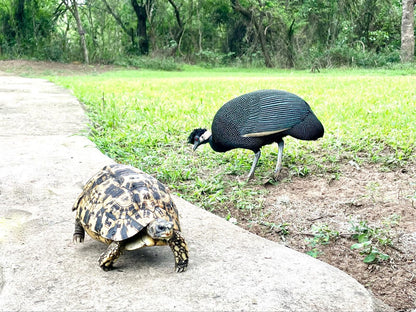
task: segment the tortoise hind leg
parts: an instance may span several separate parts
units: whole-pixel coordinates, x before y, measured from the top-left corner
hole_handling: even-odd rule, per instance
[[[113,269],[113,264],[118,258],[121,255],[122,251],[122,246],[120,242],[117,242],[113,241],[108,247],[105,252],[102,253],[99,259],[99,265],[104,271],[108,271],[112,269]]]
[[[188,265],[188,248],[184,238],[183,237],[179,231],[174,231],[172,238],[168,241],[169,245],[171,249],[174,254],[175,260],[175,271],[179,273],[180,272],[184,272],[186,269]]]
[[[84,241],[85,235],[85,231],[81,224],[77,221],[75,223],[75,228],[73,236],[73,242],[76,243],[81,243]]]

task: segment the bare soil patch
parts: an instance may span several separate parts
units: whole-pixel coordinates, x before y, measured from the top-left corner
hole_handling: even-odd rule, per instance
[[[63,63],[39,61],[15,60],[8,60],[6,61],[0,61],[0,70],[3,71],[25,76],[42,75],[54,75],[63,76],[101,73],[113,70],[120,69],[120,67],[109,65],[100,65],[98,64],[88,65],[75,62],[71,63]]]
[[[261,210],[248,212],[235,209],[231,211],[214,211],[224,217],[229,213],[236,218],[239,225],[252,232],[268,239],[282,243],[291,248],[305,253],[312,249],[307,240],[314,237],[313,226],[320,227],[326,226],[341,233],[338,238],[330,239],[328,244],[319,244],[315,247],[319,253],[318,258],[348,273],[373,292],[375,296],[398,311],[410,311],[416,308],[416,163],[409,163],[404,167],[388,170],[379,165],[367,165],[359,167],[352,162],[341,165],[339,178],[329,174],[318,176],[312,175],[302,178],[289,175],[287,171],[283,170],[278,184],[266,183],[260,187],[267,188],[268,194]],[[367,265],[363,261],[364,257],[359,250],[352,250],[351,245],[357,242],[350,236],[351,222],[366,221],[370,227],[384,227],[383,221],[395,214],[401,217],[399,224],[391,227],[392,246],[384,246],[382,251],[391,257],[387,260]],[[114,70],[118,67],[111,66],[19,61],[0,61],[0,70],[22,75],[75,75],[97,73]],[[284,235],[281,227],[275,225],[286,224],[287,235]]]
[[[375,296],[398,311],[410,311],[416,307],[416,170],[414,164],[390,171],[378,165],[371,165],[362,167],[346,164],[341,167],[341,175],[337,180],[329,176],[288,177],[284,170],[278,185],[265,185],[269,192],[261,211],[248,213],[234,210],[231,215],[237,214],[238,225],[252,232],[268,239],[282,243],[291,248],[301,252],[306,252],[313,249],[308,240],[314,237],[313,227],[322,228],[327,227],[340,233],[339,238],[331,238],[327,244],[317,244],[316,248],[319,252],[318,258],[346,272],[372,291]],[[365,255],[360,254],[360,250],[352,250],[351,246],[358,242],[351,237],[351,222],[367,221],[368,226],[382,228],[390,225],[382,222],[395,215],[401,216],[398,225],[391,224],[388,232],[392,240],[392,246],[381,246],[381,251],[389,255],[390,259],[370,264],[364,263]],[[285,228],[290,232],[286,235],[278,225],[287,224]]]

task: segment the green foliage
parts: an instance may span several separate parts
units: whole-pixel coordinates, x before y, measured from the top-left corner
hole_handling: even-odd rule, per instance
[[[38,58],[45,45],[48,45],[51,39],[50,35],[56,31],[55,25],[52,20],[55,7],[56,4],[52,1],[39,1],[11,0],[9,1],[2,1],[0,4],[0,55],[3,54],[12,57],[33,56]]]
[[[286,236],[290,234],[290,232],[289,228],[290,224],[285,222],[283,223],[278,224],[272,223],[266,223],[266,225],[270,226],[270,229],[276,231],[280,233],[280,235]]]
[[[357,221],[351,221],[350,233],[341,235],[338,231],[331,228],[326,224],[312,226],[312,237],[305,239],[311,249],[306,253],[315,258],[319,257],[323,252],[321,247],[329,244],[335,241],[341,237],[351,237],[351,239],[358,242],[350,246],[352,250],[360,250],[360,254],[365,255],[364,262],[369,264],[387,260],[391,257],[381,250],[388,246],[393,246],[393,241],[395,234],[393,229],[399,224],[401,218],[398,214],[393,214],[387,218],[382,222],[382,226],[370,226],[367,220]]]
[[[339,232],[335,230],[330,228],[327,224],[322,224],[324,225],[313,225],[312,228],[313,237],[311,238],[307,238],[306,240],[308,244],[308,246],[312,249],[307,252],[307,254],[315,258],[316,258],[323,253],[317,248],[321,245],[326,245],[330,243],[330,242],[339,238]]]
[[[399,224],[400,219],[399,215],[394,214],[384,220],[382,227],[369,226],[367,221],[351,222],[351,230],[353,233],[352,238],[358,242],[351,246],[351,249],[360,249],[360,253],[367,256],[362,260],[366,263],[373,263],[390,259],[389,255],[380,251],[380,247],[392,246],[394,234],[392,229]]]
[[[82,26],[91,61],[96,63],[115,64],[151,69],[176,70],[175,61],[198,63],[205,67],[232,65],[248,67],[264,67],[265,63],[279,67],[320,68],[341,66],[377,67],[399,62],[400,40],[401,6],[399,2],[368,0],[357,1],[349,0],[338,2],[331,0],[281,1],[239,1],[241,8],[232,7],[232,1],[208,0],[203,1],[177,0],[169,1],[155,0],[138,2],[146,11],[146,20],[140,24],[131,1],[97,0],[77,1]],[[0,4],[0,58],[32,58],[59,61],[82,61],[79,32],[70,8],[60,1],[3,0]],[[133,57],[141,54],[143,40],[149,44],[150,58],[139,58]]]
[[[231,57],[232,57],[234,53],[233,52],[227,53],[228,54],[208,50],[204,50],[197,53],[196,54],[196,55],[199,59],[199,65],[208,68],[217,67],[223,65],[231,64]]]
[[[354,46],[335,46],[316,56],[314,62],[318,64],[322,67],[331,67],[333,66],[338,67],[342,66],[357,67],[366,67],[370,68],[386,66],[391,64],[400,62],[399,50],[392,50],[386,49],[384,53],[377,53],[373,51],[365,51],[364,44],[361,42],[355,42]]]

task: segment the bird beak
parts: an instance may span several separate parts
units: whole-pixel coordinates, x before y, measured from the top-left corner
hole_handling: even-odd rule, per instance
[[[194,143],[193,147],[193,151],[195,151],[198,147],[200,145],[200,141],[198,141]]]

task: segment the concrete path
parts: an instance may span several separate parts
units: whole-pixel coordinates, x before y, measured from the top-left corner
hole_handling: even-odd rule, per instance
[[[22,78],[0,74],[0,311],[60,311],[64,310],[125,311],[232,311],[236,310],[283,311],[379,311],[388,309],[378,305],[366,289],[352,278],[339,270],[315,259],[254,235],[220,218],[175,197],[180,214],[184,234],[190,249],[190,264],[186,273],[174,273],[173,255],[168,247],[155,247],[125,253],[116,264],[116,269],[106,273],[97,266],[98,257],[106,246],[87,237],[84,245],[76,246],[72,243],[74,215],[71,208],[85,181],[100,168],[112,161],[97,150],[85,136],[79,134],[86,129],[86,119],[81,105],[69,92],[44,80]]]

